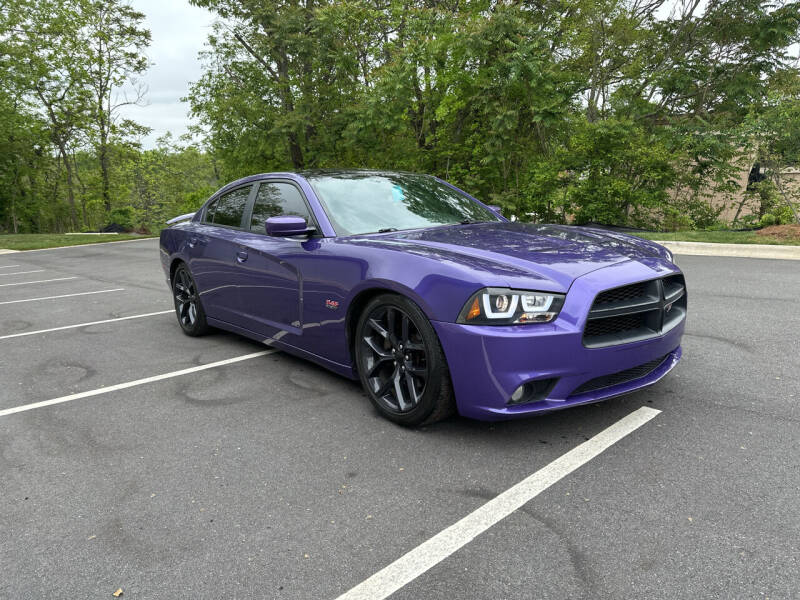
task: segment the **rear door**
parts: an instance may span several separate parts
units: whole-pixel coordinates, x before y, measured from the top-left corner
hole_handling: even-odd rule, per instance
[[[317,226],[302,192],[295,183],[287,180],[265,180],[258,184],[246,229],[239,238],[239,250],[248,256],[239,265],[242,283],[239,289],[242,312],[249,323],[248,328],[266,337],[272,337],[281,330],[298,335],[302,333],[302,274],[298,266],[311,250],[308,237],[288,238],[266,236],[265,222],[268,217],[287,215],[303,216],[311,228]]]
[[[242,320],[237,287],[240,282],[238,237],[242,235],[245,210],[254,187],[251,183],[225,193],[209,204],[198,225],[189,239],[190,253],[190,268],[200,292],[202,303],[208,317],[242,326]]]

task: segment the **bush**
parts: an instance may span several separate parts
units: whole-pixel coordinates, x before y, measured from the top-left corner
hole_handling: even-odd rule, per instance
[[[663,219],[661,223],[661,229],[665,231],[679,231],[693,228],[694,222],[690,216],[674,207],[669,206],[664,209]]]
[[[657,209],[667,202],[667,189],[674,184],[676,175],[674,165],[676,157],[665,141],[650,133],[638,123],[624,119],[609,119],[593,123],[583,122],[561,152],[563,166],[558,170],[571,172],[568,193],[568,209],[574,216],[575,224],[595,222],[648,228],[658,225]]]
[[[117,225],[127,231],[133,231],[138,225],[138,220],[136,212],[134,208],[130,206],[124,206],[113,209],[109,215],[108,221],[107,225]]]
[[[774,225],[779,224],[779,220],[774,214],[768,213],[762,216],[759,221],[759,227],[763,228]]]
[[[795,219],[794,214],[790,207],[785,204],[781,204],[780,206],[774,208],[772,212],[776,217],[778,221],[778,224],[795,224]]]

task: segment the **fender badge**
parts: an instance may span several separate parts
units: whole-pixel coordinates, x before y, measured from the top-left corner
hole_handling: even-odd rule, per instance
[[[326,299],[325,304],[326,308],[330,309],[331,310],[337,310],[339,307],[339,302],[334,300],[328,299]]]

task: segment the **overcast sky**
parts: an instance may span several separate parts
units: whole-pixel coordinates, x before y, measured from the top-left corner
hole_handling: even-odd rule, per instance
[[[189,82],[198,80],[201,74],[200,64],[197,55],[202,48],[209,32],[213,17],[207,10],[191,6],[187,0],[131,0],[131,5],[146,15],[146,26],[151,30],[152,42],[147,53],[152,65],[141,80],[148,86],[147,101],[149,105],[142,107],[125,107],[123,115],[151,128],[153,133],[144,140],[146,148],[154,147],[156,138],[169,131],[176,137],[186,132],[189,122],[187,104],[180,102],[180,98],[187,95]]]

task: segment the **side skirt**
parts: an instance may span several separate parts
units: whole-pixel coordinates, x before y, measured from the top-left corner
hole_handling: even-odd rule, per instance
[[[208,324],[217,328],[235,333],[264,344],[315,363],[338,374],[353,380],[357,380],[358,376],[353,366],[332,361],[326,358],[299,348],[275,338],[265,338],[261,335],[242,327],[217,319],[207,317]]]

